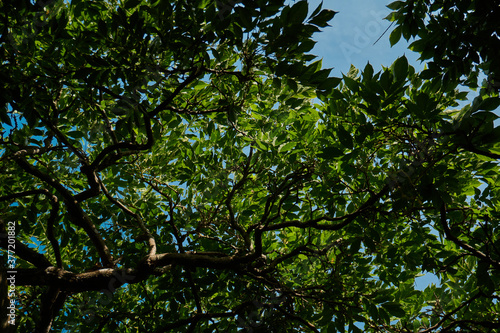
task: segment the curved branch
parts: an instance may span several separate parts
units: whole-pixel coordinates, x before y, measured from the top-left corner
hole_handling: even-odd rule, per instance
[[[369,199],[354,212],[352,213],[337,217],[331,217],[325,216],[303,222],[298,220],[289,221],[267,226],[261,229],[261,232],[277,230],[289,227],[304,228],[313,228],[319,230],[339,230],[341,229],[350,223],[356,218],[375,204],[388,192],[390,186],[386,185],[378,192],[371,195]],[[331,222],[338,221],[343,221],[336,224],[318,224],[323,221],[327,221]]]
[[[187,86],[197,78],[201,76],[203,74],[203,70],[201,68],[197,67],[198,68],[193,68],[193,70],[191,74],[178,86],[176,88],[166,99],[153,110],[148,113],[149,117],[153,118],[154,117],[159,113],[162,111],[166,110],[169,105],[178,94]]]
[[[85,231],[96,248],[102,261],[104,266],[109,267],[113,267],[115,264],[110,251],[99,232],[90,219],[80,206],[68,189],[67,189],[60,183],[47,174],[39,170],[32,165],[21,158],[17,158],[15,161],[23,170],[48,184],[56,190],[63,198],[68,212],[68,216],[71,222],[80,227]]]
[[[161,275],[167,272],[169,268],[173,265],[189,268],[205,268],[239,270],[251,264],[256,257],[253,253],[243,256],[230,256],[220,252],[187,252],[185,253],[168,253],[158,254],[151,256],[147,255],[139,262],[136,268],[105,268],[81,273],[77,273],[56,267],[36,268],[25,269],[21,268],[17,269],[16,284],[19,285],[57,286],[63,291],[79,292],[93,290],[114,290],[125,283],[134,284],[142,281],[154,275]]]
[[[429,333],[433,331],[439,327],[447,320],[461,309],[473,302],[473,301],[481,296],[481,295],[482,294],[478,293],[472,297],[468,300],[460,305],[452,311],[444,315],[436,324],[429,328],[418,332],[419,333]],[[446,329],[442,330],[446,332]]]
[[[76,201],[80,202],[90,198],[96,196],[100,193],[100,189],[98,181],[98,177],[94,169],[90,166],[85,164],[80,167],[80,171],[87,177],[88,183],[90,188],[82,192],[75,195],[74,197]]]
[[[135,143],[129,142],[121,142],[105,147],[97,156],[90,166],[90,170],[94,171],[96,170],[100,171],[109,165],[104,165],[103,162],[107,156],[118,151],[118,155],[116,159],[120,158],[121,150],[139,151],[148,150],[153,146],[154,142],[154,138],[151,125],[151,117],[146,111],[142,110],[143,115],[144,119],[147,138],[146,143],[142,144]]]
[[[453,235],[448,225],[446,215],[447,211],[445,203],[442,203],[440,210],[440,222],[444,230],[446,237],[462,249],[467,251],[477,258],[484,260],[489,263],[497,269],[500,269],[500,262],[494,260],[489,256],[478,250],[470,245],[465,243],[457,237]]]
[[[37,324],[35,333],[49,333],[51,329],[54,320],[57,314],[64,304],[67,296],[66,292],[62,292],[56,287],[50,287],[45,294],[41,295],[41,309],[40,320]]]
[[[54,254],[56,259],[57,267],[62,268],[63,266],[61,257],[59,244],[57,240],[54,235],[54,225],[57,219],[59,210],[59,205],[58,198],[47,190],[46,191],[45,195],[50,199],[52,208],[51,209],[47,224],[47,237],[54,251]]]
[[[52,266],[52,264],[44,255],[37,252],[27,246],[16,239],[14,244],[16,252],[15,251],[16,256],[32,264],[36,267],[42,269]],[[3,230],[0,234],[0,247],[8,251],[8,235]]]
[[[104,184],[99,180],[101,189],[105,195],[110,201],[121,209],[126,213],[132,216],[136,221],[139,227],[143,234],[147,236],[149,250],[148,257],[155,256],[157,248],[155,239],[149,230],[145,225],[140,215],[133,212],[120,201],[109,194]]]
[[[498,154],[487,151],[482,150],[471,145],[460,145],[460,147],[467,151],[480,155],[488,157],[494,159],[500,159],[500,154]]]

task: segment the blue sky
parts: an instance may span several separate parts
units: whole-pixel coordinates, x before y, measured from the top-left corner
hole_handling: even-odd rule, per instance
[[[407,49],[408,43],[403,39],[391,49],[389,41],[389,35],[393,28],[392,26],[378,42],[376,42],[389,26],[390,22],[384,19],[391,11],[385,6],[392,2],[391,0],[325,0],[322,7],[339,11],[330,23],[330,27],[325,28],[314,36],[318,43],[312,52],[323,59],[323,67],[333,67],[332,75],[337,76],[348,71],[351,64],[361,69],[370,61],[375,71],[381,70],[381,65],[389,67],[399,56],[406,55],[410,63],[418,70],[423,68],[423,64],[417,61],[418,55]],[[309,0],[311,12],[322,2],[318,0]]]

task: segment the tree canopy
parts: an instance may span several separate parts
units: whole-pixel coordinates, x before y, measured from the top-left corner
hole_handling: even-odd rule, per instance
[[[264,0],[142,1],[22,1],[0,2],[1,109],[0,168],[0,246],[2,250],[2,330],[26,332],[362,332],[499,332],[500,238],[499,184],[500,132],[495,122],[498,105],[498,3],[494,1],[397,1],[388,6],[394,11],[388,18],[396,23],[390,42],[416,37],[411,47],[429,61],[427,70],[418,73],[403,55],[389,67],[352,69],[338,79],[310,52],[314,45],[313,35],[334,21],[334,10],[309,7],[307,1]],[[432,273],[441,281],[422,290],[415,288],[415,278]],[[473,100],[462,87],[479,88]],[[6,308],[15,301],[15,318]]]

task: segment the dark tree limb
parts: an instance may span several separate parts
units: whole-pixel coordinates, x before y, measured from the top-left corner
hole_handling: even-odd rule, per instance
[[[51,207],[50,214],[48,219],[47,228],[47,237],[54,251],[54,254],[56,259],[57,267],[62,268],[63,266],[61,257],[59,244],[57,240],[54,235],[54,225],[58,217],[59,205],[58,198],[47,190],[45,194],[50,200],[52,208]]]
[[[500,154],[498,154],[483,150],[470,145],[464,146],[466,145],[461,145],[462,148],[466,150],[474,153],[480,155],[488,157],[494,159],[500,159]]]
[[[34,265],[35,267],[43,269],[54,265],[43,255],[35,251],[24,244],[17,240],[15,242],[16,256]],[[8,242],[7,244],[8,235],[5,233],[0,233],[0,247],[7,250],[8,248]]]
[[[91,166],[83,164],[80,168],[80,170],[86,177],[88,181],[88,184],[90,188],[82,192],[75,195],[74,197],[76,201],[80,202],[90,198],[96,196],[100,193],[99,180],[95,170]]]
[[[206,268],[241,271],[250,266],[257,257],[254,252],[243,256],[229,255],[219,252],[187,252],[185,253],[167,253],[145,256],[138,264],[136,268],[106,268],[80,273],[76,273],[63,269],[54,267],[25,269],[21,268],[17,269],[16,284],[19,285],[57,286],[63,291],[80,292],[94,290],[109,290],[113,291],[125,283],[134,284],[142,281],[150,277],[165,274],[168,269],[173,265],[180,266],[190,269],[195,268]]]
[[[261,229],[261,232],[277,230],[289,227],[304,228],[313,228],[319,230],[339,230],[346,226],[363,213],[367,211],[375,205],[389,190],[389,186],[385,185],[379,192],[371,195],[355,212],[337,217],[333,217],[325,216],[305,221],[294,220],[266,226]],[[327,223],[319,224],[323,221],[333,222],[338,221],[343,221],[335,224]]]
[[[121,150],[134,151],[142,151],[150,149],[154,145],[154,140],[151,123],[151,117],[146,111],[142,110],[143,115],[145,128],[147,137],[147,141],[143,144],[132,142],[121,142],[105,147],[97,156],[90,166],[90,170],[95,171],[100,171],[108,166],[103,163],[108,155],[113,153],[117,153],[117,159],[120,159]]]
[[[36,194],[43,194],[49,198],[52,207],[50,213],[48,220],[47,227],[47,237],[52,246],[58,267],[62,268],[62,261],[60,253],[59,245],[54,235],[54,224],[57,220],[59,209],[59,205],[58,198],[46,189],[39,189],[35,190],[31,190],[12,194],[6,196],[0,197],[0,201],[5,201]],[[47,261],[48,265],[44,267],[52,266]],[[5,232],[3,226],[2,228],[2,232]],[[17,246],[17,240],[16,242],[16,248]],[[4,247],[3,244],[0,247]],[[3,236],[0,236],[1,237],[3,240]],[[22,247],[23,245],[18,246]],[[4,236],[7,237],[7,235]]]
[[[500,269],[500,262],[494,260],[488,255],[470,245],[465,243],[457,237],[452,233],[447,222],[447,211],[446,206],[443,202],[440,209],[440,222],[443,229],[447,238],[464,250],[470,253],[474,256],[489,263],[497,269]]]
[[[168,97],[153,110],[148,113],[149,117],[153,118],[154,117],[159,113],[162,111],[166,110],[167,108],[177,95],[187,86],[192,82],[203,74],[203,70],[200,68],[193,68],[193,70],[191,74],[178,86],[176,88]]]
[[[37,324],[35,333],[49,333],[51,329],[53,322],[59,311],[63,306],[67,296],[66,292],[62,292],[56,287],[49,287],[47,291],[41,297],[41,309],[40,320]]]
[[[60,183],[47,174],[41,171],[23,159],[18,157],[15,161],[23,170],[48,184],[56,190],[63,198],[68,212],[68,216],[71,222],[85,230],[85,231],[94,245],[99,254],[104,266],[111,267],[115,265],[114,261],[109,249],[95,226],[88,216],[83,210],[75,199],[71,192]]]
[[[37,268],[44,269],[48,267],[53,266],[51,262],[43,255],[30,248],[18,240],[16,239],[14,244],[15,246],[15,252],[17,257],[28,262],[32,264]],[[0,247],[8,251],[8,235],[5,226],[5,222],[0,218]]]

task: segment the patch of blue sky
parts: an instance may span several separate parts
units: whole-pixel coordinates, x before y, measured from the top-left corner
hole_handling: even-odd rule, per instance
[[[363,69],[368,62],[374,67],[375,71],[383,66],[388,67],[399,57],[406,55],[410,64],[418,70],[423,69],[424,64],[417,61],[418,55],[408,50],[409,43],[401,39],[394,47],[390,47],[389,36],[392,30],[391,23],[384,18],[391,13],[386,6],[392,1],[380,0],[354,0],[352,1],[325,1],[322,7],[334,10],[338,12],[330,22],[330,27],[324,28],[322,32],[315,35],[317,43],[312,52],[323,59],[323,66],[333,68],[332,75],[339,76],[348,71],[351,64],[358,68]],[[310,0],[311,9],[320,4],[321,0]]]

